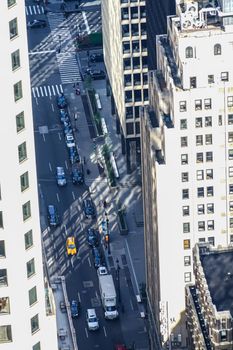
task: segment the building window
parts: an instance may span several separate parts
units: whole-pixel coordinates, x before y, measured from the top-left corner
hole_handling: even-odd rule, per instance
[[[232,245],[233,241],[233,235],[231,233],[230,238],[230,242]]]
[[[207,145],[211,145],[212,143],[212,134],[206,134],[205,137],[205,144]]]
[[[204,176],[204,171],[202,170],[197,170],[196,173],[196,178],[198,181],[203,180]]]
[[[232,166],[228,168],[229,176],[229,177],[233,177],[233,167]]]
[[[36,301],[37,303],[37,291],[36,286],[34,287],[31,289],[30,289],[28,293],[29,293],[29,305],[32,306]]]
[[[31,332],[32,334],[36,332],[39,328],[39,318],[38,314],[36,315],[35,316],[31,318]]]
[[[212,197],[214,195],[214,191],[213,186],[208,186],[207,189],[207,195],[208,197]]]
[[[198,231],[204,231],[205,229],[205,221],[198,221]]]
[[[8,8],[14,5],[15,3],[16,5],[16,0],[8,0]]]
[[[131,135],[134,134],[134,124],[132,123],[126,123],[126,133],[127,135]]]
[[[229,204],[229,211],[233,211],[233,201],[230,201]]]
[[[179,108],[180,112],[183,112],[187,110],[187,108],[186,101],[180,101],[179,104]]]
[[[9,22],[9,29],[10,35],[10,39],[12,39],[18,35],[18,31],[17,18],[15,18]]]
[[[213,237],[208,237],[208,241],[210,245],[215,246],[215,238]]]
[[[185,57],[188,58],[193,58],[193,48],[189,46],[189,48],[188,46],[185,50]]]
[[[206,162],[212,162],[213,160],[213,152],[209,151],[210,152],[206,152]]]
[[[183,233],[190,233],[190,223],[186,222],[187,223],[183,223]]]
[[[197,197],[199,198],[204,197],[204,187],[198,187],[197,190]]]
[[[130,53],[130,45],[129,41],[126,41],[122,43],[123,50],[123,54],[128,53]]]
[[[195,120],[195,127],[198,128],[202,127],[202,118],[201,117],[197,117]]]
[[[206,99],[204,99],[204,108],[207,109],[211,109],[212,107],[212,102],[210,98]]]
[[[206,169],[206,179],[213,179],[213,169]]]
[[[183,206],[182,209],[183,216],[189,216],[190,214],[189,206]]]
[[[12,342],[12,338],[11,325],[1,325],[0,328],[0,344],[10,342]]]
[[[8,285],[7,272],[7,270],[5,269],[0,269],[0,287],[4,287]]]
[[[182,182],[188,182],[189,180],[188,172],[183,172],[181,175]]]
[[[19,132],[25,128],[24,113],[25,112],[22,112],[17,115],[16,116],[16,124],[17,132]]]
[[[185,137],[181,137],[181,147],[187,147],[188,145],[188,139],[185,135]]]
[[[214,212],[214,204],[212,203],[207,203],[207,214],[213,214]]]
[[[25,247],[26,250],[30,248],[32,245],[33,247],[33,234],[31,229],[30,231],[29,231],[24,235]]]
[[[4,228],[3,221],[3,213],[4,212],[0,211],[0,228]]]
[[[140,122],[136,122],[135,125],[135,130],[136,134],[140,134]]]
[[[13,71],[20,67],[20,55],[19,50],[17,50],[11,54],[12,65],[12,69]]]
[[[137,102],[141,102],[142,100],[142,94],[141,90],[134,90],[134,101]]]
[[[197,205],[197,211],[198,215],[203,215],[205,213],[205,209],[204,204],[201,204]]]
[[[22,144],[18,146],[18,153],[19,161],[20,163],[26,159],[27,157],[27,155],[26,142],[22,143]]]
[[[184,165],[188,164],[188,154],[181,154],[181,164]]]
[[[218,118],[218,125],[221,126],[222,126],[222,115],[219,115]]]
[[[196,100],[195,101],[195,110],[201,110],[202,108],[202,100],[200,99]]]
[[[214,75],[208,75],[208,84],[213,84],[214,82]]]
[[[41,350],[40,342],[36,343],[33,347],[32,350]]]
[[[0,258],[5,258],[6,257],[5,250],[5,241],[4,240],[0,240]]]
[[[233,218],[230,218],[229,223],[230,228],[233,228]]]
[[[31,205],[29,200],[28,202],[27,202],[22,206],[23,218],[24,221],[31,217]]]
[[[133,117],[133,107],[126,107],[126,119],[132,119]]]
[[[214,55],[221,55],[221,45],[219,44],[215,44],[214,47]]]
[[[210,116],[206,116],[205,119],[205,127],[212,127],[212,117]]]
[[[180,129],[182,130],[187,129],[187,119],[181,119],[180,122]]]
[[[186,249],[190,249],[190,239],[185,239],[183,242],[183,247],[186,251]]]
[[[27,262],[27,276],[28,278],[35,274],[35,263],[34,258],[32,259],[31,260]]]
[[[229,79],[229,73],[227,72],[222,72],[221,75],[221,81],[228,81]]]
[[[228,96],[227,99],[227,106],[229,107],[233,107],[233,96]]]
[[[191,264],[191,256],[184,256],[184,266],[190,266]]]
[[[229,184],[229,194],[233,194],[233,184]]]
[[[20,176],[21,190],[22,192],[28,188],[29,186],[29,179],[28,172],[25,173]]]
[[[196,163],[203,163],[203,153],[196,153]]]
[[[203,135],[196,135],[196,145],[198,146],[203,145]]]
[[[124,77],[124,86],[131,86],[132,85],[132,81],[131,76],[130,74],[125,74]]]
[[[129,58],[124,58],[123,63],[124,61],[124,70],[130,70],[131,68],[131,59]]]
[[[233,142],[233,132],[228,132],[228,142],[231,143]]]
[[[10,302],[9,297],[0,297],[0,315],[9,314],[10,314]]]
[[[200,243],[205,243],[205,238],[199,238],[198,241]]]
[[[22,88],[22,81],[20,81],[15,84],[14,85],[14,98],[15,102],[22,98],[23,97]]]
[[[189,189],[183,189],[182,192],[182,199],[189,199]]]
[[[228,117],[228,125],[233,125],[233,114],[229,114]]]
[[[130,35],[129,30],[129,26],[127,23],[126,25],[122,25],[122,37],[129,37],[129,33]]]
[[[126,92],[125,90],[125,101],[126,103],[131,102],[132,102],[132,91],[127,90]]]
[[[229,149],[228,152],[228,158],[229,160],[233,160],[233,149]]]
[[[185,272],[184,275],[184,279],[185,283],[187,283],[191,282],[191,272]]]
[[[197,86],[197,81],[196,77],[190,77],[190,88],[196,88]]]
[[[210,230],[214,230],[214,220],[208,220],[207,223],[207,229]]]

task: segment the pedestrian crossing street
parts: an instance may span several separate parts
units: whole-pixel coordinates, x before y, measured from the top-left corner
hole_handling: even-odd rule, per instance
[[[44,14],[44,7],[39,5],[33,5],[31,6],[25,6],[25,11],[27,16],[30,15],[36,15],[40,14],[38,15]]]
[[[56,84],[54,85],[45,85],[36,87],[32,87],[32,96],[35,98],[45,97],[49,97],[56,96],[62,93],[63,93],[63,89],[61,84]]]

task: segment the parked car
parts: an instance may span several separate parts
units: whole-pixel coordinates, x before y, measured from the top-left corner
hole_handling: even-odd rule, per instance
[[[92,331],[97,330],[99,329],[99,324],[96,314],[94,307],[93,309],[87,309],[86,315],[86,319],[88,330],[94,330]]]
[[[91,54],[89,58],[90,62],[94,63],[97,62],[103,62],[104,60],[103,53],[93,53],[95,54]]]
[[[45,20],[41,20],[35,19],[27,23],[28,28],[40,28],[45,27],[47,26],[47,22]]]
[[[86,74],[90,75],[93,80],[96,80],[105,79],[106,75],[104,71],[102,70],[97,70],[87,69]]]
[[[74,163],[80,162],[80,157],[76,147],[68,147],[69,157],[71,164],[76,164]],[[73,170],[72,173],[73,175]],[[73,181],[73,178],[72,179]]]
[[[92,252],[94,260],[94,265],[96,269],[100,267],[101,265],[101,256],[100,252],[97,247],[93,247],[92,250]]]
[[[92,228],[89,228],[87,231],[87,242],[91,247],[98,246],[99,244],[99,235],[98,231]]]
[[[63,124],[65,121],[69,122],[69,116],[66,110],[62,108],[60,110],[60,120]]]
[[[67,253],[68,255],[72,255],[72,256],[76,254],[77,252],[77,250],[75,242],[75,237],[73,236],[69,237],[68,237],[66,241],[66,245]]]
[[[95,218],[96,214],[95,208],[93,202],[91,198],[90,197],[88,198],[83,200],[83,210],[86,217],[87,218]]]
[[[62,167],[57,167],[56,170],[56,177],[58,186],[64,186],[68,183],[67,182],[65,175],[64,168]]]
[[[109,274],[108,273],[107,268],[105,266],[101,266],[97,269],[97,274],[100,276]]]
[[[71,315],[72,318],[77,318],[79,315],[79,309],[80,307],[79,302],[75,301],[77,300],[72,300],[70,305]]]
[[[74,147],[76,146],[75,143],[74,137],[72,133],[69,133],[65,135],[65,139],[67,147]]]
[[[57,226],[59,223],[59,218],[56,207],[53,205],[48,205],[48,221],[50,226]]]
[[[66,309],[66,305],[64,301],[60,301],[60,309],[62,313],[63,311],[63,313],[67,311]]]
[[[61,94],[57,97],[57,105],[59,109],[65,109],[63,108],[67,107],[67,102],[65,98],[63,93]]]
[[[84,182],[84,174],[83,165],[80,163],[76,164],[75,163],[73,167],[72,168],[72,180],[73,184],[83,184]],[[80,162],[80,157],[79,160]]]

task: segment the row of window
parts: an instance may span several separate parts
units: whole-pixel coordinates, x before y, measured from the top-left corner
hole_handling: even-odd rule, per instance
[[[146,18],[146,13],[145,6],[135,6],[133,7],[122,7],[121,10],[121,19],[123,20],[127,20],[131,19],[131,20],[135,19],[139,19]]]
[[[33,246],[33,237],[32,230],[29,230],[26,234],[25,232],[24,238],[25,250],[27,250]],[[4,240],[0,240],[0,258],[5,258],[6,256],[5,242]]]
[[[214,196],[214,190],[213,186],[207,186],[206,189],[203,187],[198,187],[197,190],[197,196],[198,198],[202,198],[205,196],[205,192],[206,190],[206,195],[207,197],[211,197]],[[185,188],[187,189],[182,189],[182,199],[188,199],[190,198],[189,189]],[[232,194],[233,192],[233,185],[229,185],[232,186]]]
[[[196,178],[198,181],[203,180],[204,180],[204,172],[205,174],[205,179],[208,180],[212,180],[213,178],[213,169],[206,169],[205,171],[203,170],[197,170],[196,173]],[[187,172],[182,172],[181,175],[181,181],[184,182],[188,182],[189,180],[189,173]],[[233,167],[229,167],[229,176],[233,176]]]
[[[147,56],[141,56],[137,57],[133,57],[125,58],[123,60],[123,65],[124,71],[132,70],[141,69],[147,68]]]
[[[193,48],[194,47],[189,46],[187,48],[186,46],[185,53],[185,57],[188,58],[193,58],[194,56],[194,52],[195,52]],[[217,44],[214,45],[213,51],[214,55],[221,55],[222,51],[221,45],[217,43]]]
[[[125,91],[125,103],[139,102],[148,101],[148,89],[141,89],[139,90],[131,90]]]
[[[31,217],[31,205],[29,200],[27,203],[26,201],[26,203],[22,205],[22,209],[23,221],[25,221]],[[3,216],[3,212],[1,210],[0,212],[0,228],[4,228]],[[24,179],[23,181],[21,177],[21,181],[23,182],[23,186],[27,186],[26,189],[28,186],[28,184],[25,185]],[[23,173],[23,176],[27,174],[26,172],[24,175]],[[22,189],[22,184],[21,187]]]
[[[135,86],[139,86],[148,84],[148,73],[136,73],[132,74],[125,74],[124,77],[124,85],[125,87],[134,85]]]
[[[125,24],[121,26],[122,28],[122,37],[138,36],[141,36],[146,35],[146,23],[135,23],[133,24]]]
[[[203,105],[202,99],[198,99],[194,101],[194,104],[195,110],[202,110],[202,106],[204,105],[204,109],[211,109],[212,107],[212,99],[210,98],[206,98],[205,100],[204,98],[204,103]],[[186,112],[187,110],[187,101],[180,101],[179,104],[179,108],[180,112]]]
[[[207,203],[206,205],[202,204],[198,204],[197,207],[197,214],[200,215],[205,214],[205,207],[206,209],[206,213],[209,214],[213,214],[214,212],[214,204],[212,203]],[[185,216],[189,216],[190,214],[190,206],[188,205],[184,206],[182,206],[182,215]],[[233,210],[233,202],[229,202],[231,203],[231,210]]]
[[[190,89],[195,88],[197,88],[197,77],[190,77]],[[229,79],[229,73],[227,72],[221,72],[220,77],[221,81],[228,81]],[[210,75],[208,75],[208,84],[213,84],[214,82],[214,75],[212,74]]]
[[[196,153],[196,163],[203,163],[204,159],[204,153],[202,152],[198,152],[200,153]],[[205,153],[205,161],[208,162],[213,162],[213,152],[209,151]],[[188,164],[188,154],[181,154],[181,165],[185,165]]]
[[[140,134],[140,122],[136,122],[134,123],[126,123],[126,134],[129,135],[134,135],[136,132],[136,134]]]
[[[12,334],[11,325],[1,325],[0,328],[0,344],[11,342],[13,341]],[[31,325],[31,330],[32,334],[39,330],[39,316],[37,313],[36,315],[32,317],[30,321]],[[39,350],[41,349],[40,344],[40,342],[37,342],[32,348],[32,350]]]
[[[145,40],[134,40],[130,41],[124,41],[122,44],[122,48],[123,54],[131,54],[143,52],[147,52],[147,41]]]
[[[203,221],[198,221],[198,229],[199,233],[201,231],[205,231],[207,227],[207,230],[214,230],[215,225],[214,220],[207,220],[207,222],[206,223],[203,219]],[[190,223],[188,222],[184,222],[183,225],[183,233],[190,233]]]

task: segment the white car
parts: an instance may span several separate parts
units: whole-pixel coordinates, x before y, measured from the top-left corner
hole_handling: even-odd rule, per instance
[[[86,316],[86,320],[88,328],[91,332],[91,330],[95,331],[93,330],[98,330],[99,328],[99,324],[96,314],[94,307],[93,309],[87,309]]]
[[[105,266],[101,266],[97,269],[97,274],[100,276],[109,274],[108,273],[107,268]]]
[[[56,170],[56,177],[58,186],[64,186],[68,183],[67,182],[65,175],[64,168],[62,167],[57,167]]]
[[[75,142],[74,138],[72,134],[66,134],[65,139],[66,137],[66,141],[67,147],[71,148],[69,147],[75,147]]]

